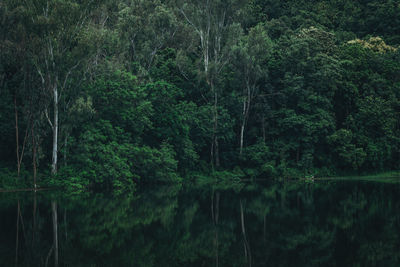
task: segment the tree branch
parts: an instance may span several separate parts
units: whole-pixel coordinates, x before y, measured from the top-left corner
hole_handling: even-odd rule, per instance
[[[54,128],[52,123],[48,115],[48,112],[46,107],[45,111],[45,115],[48,121],[48,122],[52,129]]]

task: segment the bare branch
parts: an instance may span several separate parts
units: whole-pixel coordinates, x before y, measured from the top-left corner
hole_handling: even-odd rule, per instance
[[[37,65],[37,70],[41,78],[42,84],[44,89],[45,85],[45,80],[43,75],[41,71]]]
[[[78,67],[81,61],[78,61],[78,63],[72,67],[70,68],[65,77],[62,88],[60,89],[64,89],[66,85],[66,83],[71,73],[74,69]]]
[[[48,121],[48,122],[52,129],[54,128],[53,125],[53,124],[50,119],[49,117],[47,107],[45,110],[45,115]]]
[[[21,165],[24,154],[25,149],[26,145],[26,142],[28,138],[28,131],[29,127],[27,126],[26,128],[23,144],[21,153],[19,161],[19,165]],[[30,114],[28,121],[28,125],[29,125],[31,120],[32,114]]]
[[[277,95],[282,95],[282,93],[281,92],[277,92],[275,93],[265,94],[261,94],[257,96],[264,97],[265,97]]]
[[[186,14],[183,10],[183,8],[181,8],[179,9],[181,13],[185,18],[188,23],[192,26],[199,35],[201,35],[201,32],[195,24],[188,18]]]

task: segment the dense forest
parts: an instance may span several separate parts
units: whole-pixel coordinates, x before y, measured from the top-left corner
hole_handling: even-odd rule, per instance
[[[0,188],[16,182],[31,184],[43,181],[82,188],[133,189],[138,182],[195,180],[202,176],[255,178],[278,177],[297,178],[311,175],[324,176],[368,173],[400,169],[400,2],[395,0],[171,0],[95,0],[91,1],[71,0],[1,0],[0,5]]]

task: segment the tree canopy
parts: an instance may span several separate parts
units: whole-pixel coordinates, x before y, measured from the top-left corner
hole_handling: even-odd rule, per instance
[[[386,171],[400,168],[400,5],[394,0],[379,1],[323,0],[307,1],[215,0],[199,1],[157,0],[85,1],[69,0],[20,2],[12,0],[5,0],[0,3],[0,173],[13,173],[27,183],[35,183],[52,173],[51,180],[82,187],[121,189],[133,189],[138,182],[178,181],[216,172],[240,176],[261,177],[303,177],[309,175],[331,176],[341,174]]]

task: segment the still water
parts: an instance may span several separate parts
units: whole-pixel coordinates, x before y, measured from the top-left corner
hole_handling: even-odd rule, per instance
[[[161,185],[142,188],[134,196],[92,195],[69,195],[53,192],[23,193],[0,193],[0,266],[205,266],[400,266],[400,188],[398,184],[387,184],[368,182],[324,182],[311,183],[234,184],[236,186],[169,186]]]

